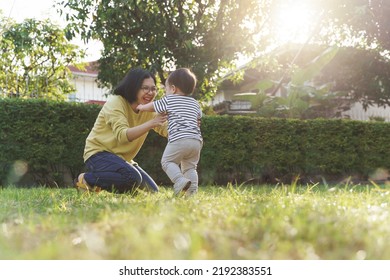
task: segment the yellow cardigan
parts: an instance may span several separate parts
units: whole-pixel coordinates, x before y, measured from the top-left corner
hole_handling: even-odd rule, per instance
[[[141,148],[149,132],[130,142],[127,138],[126,133],[127,128],[140,125],[154,118],[156,113],[152,112],[143,112],[135,113],[128,102],[121,96],[111,95],[100,111],[93,127],[87,138],[83,156],[85,161],[91,156],[102,151],[107,151],[119,156],[130,163],[134,163],[133,160]],[[155,128],[154,130],[162,136],[167,137],[167,125],[163,125]]]

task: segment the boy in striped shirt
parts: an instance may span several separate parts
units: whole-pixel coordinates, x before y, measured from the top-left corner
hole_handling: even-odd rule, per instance
[[[195,194],[198,190],[198,179],[197,168],[203,143],[199,123],[202,113],[198,102],[190,96],[194,91],[196,83],[196,76],[187,68],[180,68],[171,73],[168,77],[165,84],[166,95],[162,98],[146,104],[141,104],[136,108],[140,111],[147,111],[168,114],[168,143],[164,151],[161,162],[163,169],[174,184],[174,191],[175,195],[181,195],[185,194],[189,196]]]

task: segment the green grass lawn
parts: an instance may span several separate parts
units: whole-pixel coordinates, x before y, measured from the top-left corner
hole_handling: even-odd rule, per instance
[[[202,187],[196,196],[189,198],[174,198],[172,188],[164,188],[157,194],[141,192],[135,195],[117,195],[105,192],[95,195],[80,195],[73,189],[52,189],[42,188],[26,189],[9,187],[0,189],[0,259],[176,259],[192,260],[249,259],[287,260],[298,259],[390,259],[390,186],[365,185],[348,185],[328,187],[314,185],[302,186],[246,186]]]

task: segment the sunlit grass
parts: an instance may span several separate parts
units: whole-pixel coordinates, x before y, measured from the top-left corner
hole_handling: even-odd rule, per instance
[[[247,186],[201,187],[197,196],[187,199],[174,197],[171,188],[163,188],[159,194],[141,193],[134,195],[116,195],[104,192],[97,195],[79,195],[72,189],[50,189],[42,188],[28,189],[8,188],[0,189],[0,259],[390,259],[390,188],[386,186],[379,187],[375,185],[359,186],[344,185],[330,188],[316,185],[298,186],[294,183],[290,185],[264,186]]]

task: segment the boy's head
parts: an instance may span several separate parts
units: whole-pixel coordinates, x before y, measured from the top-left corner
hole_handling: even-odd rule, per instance
[[[166,81],[166,87],[176,87],[181,92],[186,95],[191,95],[194,91],[197,80],[195,74],[191,72],[188,68],[179,68],[171,73],[168,77]],[[170,91],[168,88],[166,92]]]

